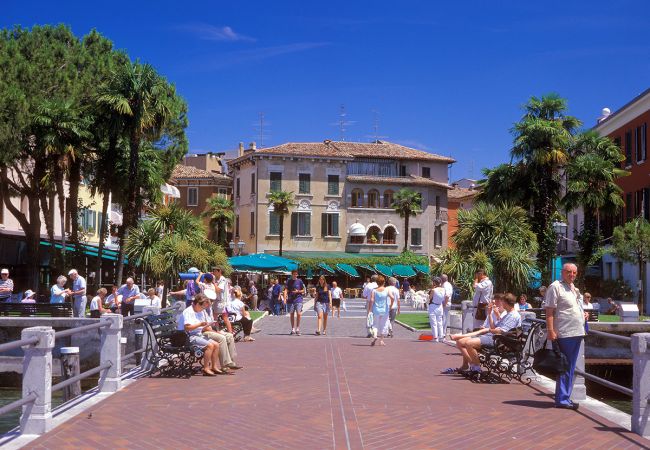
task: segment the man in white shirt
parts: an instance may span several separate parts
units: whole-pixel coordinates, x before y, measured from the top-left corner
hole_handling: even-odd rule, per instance
[[[443,304],[443,332],[446,337],[448,333],[447,328],[448,328],[452,296],[453,298],[453,288],[452,284],[448,280],[448,274],[442,274],[441,276],[442,286],[445,290],[445,300]]]
[[[216,280],[216,289],[215,289],[217,296],[216,300],[213,305],[213,311],[214,315],[221,315],[225,323],[229,333],[233,333],[232,327],[228,318],[226,308],[230,301],[231,289],[230,283],[228,279],[224,277],[222,268],[216,266],[213,270],[214,279]]]
[[[332,303],[332,317],[334,317],[335,309],[337,312],[337,317],[340,318],[340,311],[341,303],[343,296],[342,290],[338,286],[336,281],[332,281],[331,293]]]
[[[392,304],[391,308],[389,312],[389,337],[393,338],[393,328],[396,317],[396,315],[400,314],[400,293],[397,287],[397,279],[393,277],[389,277],[388,281],[389,283],[388,289],[388,293],[394,300]]]
[[[87,300],[86,293],[86,282],[85,278],[79,275],[76,269],[71,269],[68,274],[72,281],[73,310],[75,317],[84,318],[85,314]]]
[[[213,376],[223,372],[217,368],[219,346],[216,342],[206,338],[202,334],[205,329],[210,329],[207,316],[204,310],[210,305],[208,300],[205,296],[198,294],[194,299],[192,304],[183,311],[178,320],[178,330],[187,332],[191,345],[202,348],[204,352],[203,365],[203,374],[207,376]]]
[[[377,288],[378,286],[377,282],[378,276],[377,274],[373,274],[370,279],[370,282],[366,283],[363,292],[362,297],[366,300],[365,309],[368,310],[368,304],[370,300],[373,290]],[[368,327],[366,323],[367,334],[367,338],[371,338],[373,336],[371,331],[371,327]]]
[[[473,328],[476,329],[480,328],[486,317],[478,318],[477,317],[479,310],[483,310],[486,315],[487,311],[487,307],[492,298],[493,290],[493,285],[486,272],[483,268],[476,271],[473,286],[475,290],[473,300],[473,306],[475,309]]]

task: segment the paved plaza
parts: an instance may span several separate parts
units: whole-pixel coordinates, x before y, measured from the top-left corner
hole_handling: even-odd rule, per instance
[[[258,324],[263,330],[254,343],[238,345],[240,363],[246,367],[235,376],[207,377],[197,376],[188,380],[147,378],[138,381],[32,443],[28,448],[110,449],[121,448],[153,448],[323,449],[502,448],[604,449],[649,448],[650,443],[589,411],[556,410],[548,393],[517,383],[498,385],[476,384],[457,376],[439,375],[440,369],[458,364],[458,352],[451,346],[417,341],[417,335],[399,327],[395,338],[387,340],[387,347],[371,347],[365,336],[362,308],[348,316],[330,321],[328,336],[314,336],[315,317],[305,317],[300,336],[287,336],[290,329],[287,317],[266,317]]]

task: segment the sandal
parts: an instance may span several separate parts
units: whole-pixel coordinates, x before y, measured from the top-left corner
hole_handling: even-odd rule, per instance
[[[460,370],[456,368],[448,368],[443,370],[439,373],[444,374],[454,374],[459,372]]]
[[[210,372],[206,370],[202,370],[203,377],[204,376],[206,376],[213,377],[217,375],[217,373],[210,371]]]
[[[244,337],[243,341],[246,342],[251,342],[255,341],[255,339],[249,336],[245,336],[247,337]]]
[[[234,377],[235,373],[234,372],[226,368],[223,368],[217,372],[216,371],[217,375],[233,375]]]

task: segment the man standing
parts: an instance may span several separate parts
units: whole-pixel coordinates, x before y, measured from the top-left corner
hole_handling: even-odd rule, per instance
[[[449,323],[449,319],[451,306],[451,302],[453,295],[453,288],[452,284],[448,280],[448,275],[442,274],[441,276],[442,286],[445,290],[445,300],[443,304],[443,333],[446,339],[447,333],[448,335],[447,328]]]
[[[223,274],[223,269],[219,267],[213,268],[213,273],[216,285],[215,289],[217,298],[213,305],[213,310],[214,316],[221,315],[228,332],[233,334],[232,326],[228,318],[227,307],[230,302],[231,289],[230,282]]]
[[[368,306],[372,293],[378,286],[377,282],[378,278],[378,274],[373,274],[370,278],[370,282],[366,283],[362,295],[366,302],[365,306],[365,310],[368,310]],[[367,334],[367,338],[372,338],[372,327],[366,323]]]
[[[294,269],[291,273],[291,278],[286,283],[284,293],[287,306],[287,310],[290,314],[291,330],[290,335],[300,335],[300,322],[302,313],[303,301],[303,296],[305,292],[305,286],[303,281],[298,278],[298,271]],[[294,321],[294,312],[296,316]]]
[[[122,299],[120,308],[121,312],[124,317],[134,313],[134,303],[136,298],[139,298],[140,294],[140,290],[138,286],[134,284],[134,279],[130,277],[126,279],[126,284],[123,285],[118,289],[117,294],[122,296]]]
[[[249,296],[251,309],[256,312],[258,308],[258,291],[255,285],[255,282],[251,280],[249,284]]]
[[[393,336],[393,329],[396,318],[396,316],[400,314],[400,294],[399,289],[397,286],[398,280],[394,277],[389,277],[388,282],[389,285],[387,289],[389,293],[393,299],[392,305],[389,312],[389,332],[388,336],[392,338]]]
[[[73,297],[73,311],[74,317],[84,318],[85,314],[87,298],[86,297],[86,282],[85,278],[79,275],[76,269],[71,269],[68,274],[72,281],[72,291],[71,293]]]
[[[577,410],[579,405],[570,400],[573,387],[574,373],[579,352],[585,332],[585,314],[581,308],[577,290],[573,284],[577,275],[577,269],[576,265],[568,263],[563,266],[561,274],[562,279],[554,281],[547,289],[544,304],[546,310],[547,334],[548,339],[552,341],[567,358],[569,365],[568,371],[556,376],[555,407],[560,408]]]
[[[5,302],[10,301],[11,296],[14,288],[13,280],[9,278],[9,271],[7,268],[3,268],[0,272],[0,302]]]
[[[332,317],[334,317],[335,309],[337,312],[337,317],[340,318],[340,311],[341,303],[343,296],[342,290],[338,286],[336,281],[332,281],[331,293],[332,301]]]
[[[487,316],[487,304],[492,300],[493,286],[491,281],[488,277],[484,269],[480,269],[476,271],[473,286],[475,290],[473,300],[473,306],[475,309],[473,328],[475,329],[480,328]]]

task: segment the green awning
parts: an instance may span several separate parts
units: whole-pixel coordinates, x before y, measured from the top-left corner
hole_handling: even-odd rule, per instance
[[[85,244],[78,244],[77,248],[81,251],[87,256],[96,257],[98,256],[98,247],[93,245]],[[116,251],[104,248],[102,254],[102,259],[105,259],[113,261],[117,261],[119,253]],[[66,244],[66,252],[75,252],[75,247],[71,244]],[[48,241],[41,241],[39,244],[48,247],[52,244]],[[58,249],[62,249],[64,247],[60,244],[55,242],[54,246]],[[124,259],[125,263],[129,260],[127,258],[125,255]]]
[[[390,266],[388,266],[381,264],[377,264],[374,266],[377,272],[386,277],[390,277],[393,276],[392,269]]]
[[[376,273],[376,271],[372,266],[365,264],[358,264],[356,266],[364,270],[374,273]]]
[[[360,275],[356,269],[351,265],[342,263],[336,265],[336,270],[337,270],[349,276],[354,277],[360,277]]]
[[[413,265],[413,267],[415,270],[415,271],[424,275],[428,275],[430,273],[430,269],[428,265],[424,265],[420,264],[418,265]]]
[[[395,276],[402,277],[412,277],[416,275],[416,273],[411,266],[407,265],[395,265],[391,267],[393,275]]]
[[[318,264],[318,266],[327,272],[334,275],[335,271],[332,267],[327,264],[323,262],[322,262]]]

